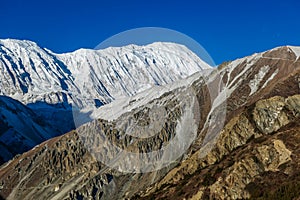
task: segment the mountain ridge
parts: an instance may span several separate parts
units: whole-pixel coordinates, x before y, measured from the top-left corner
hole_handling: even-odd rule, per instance
[[[184,46],[170,43],[156,43],[144,46],[129,45],[125,47],[113,47],[102,50],[96,50],[82,49],[69,53],[57,54],[39,47],[36,43],[27,40],[23,41],[7,39],[8,40],[0,40],[1,48],[2,71],[6,72],[6,78],[11,77],[12,80],[7,80],[12,88],[8,89],[2,84],[1,94],[12,96],[26,104],[36,101],[36,99],[30,100],[30,95],[26,98],[21,99],[20,94],[24,95],[32,91],[33,95],[37,93],[62,92],[82,93],[84,89],[88,89],[92,94],[92,98],[98,98],[106,104],[118,95],[115,91],[119,90],[124,92],[120,96],[127,96],[136,93],[136,89],[126,87],[125,85],[120,85],[116,88],[115,84],[119,84],[123,81],[127,83],[134,81],[138,78],[135,73],[141,73],[142,77],[146,79],[145,84],[164,84],[185,77],[204,68],[210,68],[207,64],[202,61],[193,53]],[[168,57],[169,55],[178,60],[183,67],[177,64]],[[156,61],[155,51],[163,55]],[[146,67],[152,65],[149,69],[156,68],[155,71],[145,71]],[[133,79],[127,77],[125,81],[117,77],[125,77],[130,75]],[[129,55],[131,58],[130,63],[138,61],[138,63],[132,66],[129,62]],[[166,71],[161,71],[165,68],[170,71],[167,78]],[[93,85],[88,86],[87,81],[94,81]],[[123,60],[120,56],[126,56],[127,60]],[[70,101],[76,99],[76,97],[69,97]],[[98,72],[106,73],[100,77]],[[186,66],[185,62],[189,62],[189,67]],[[111,67],[113,71],[106,72]],[[134,74],[128,74],[130,69]],[[75,84],[74,79],[80,80]],[[144,72],[140,71],[136,71],[143,68]],[[39,84],[34,83],[39,80]],[[79,82],[83,80],[83,85]],[[142,92],[142,88],[137,90]],[[174,70],[177,66],[178,71]],[[0,79],[4,81],[5,77]],[[78,101],[74,104],[80,104]],[[42,74],[36,75],[37,72]],[[46,84],[44,88],[42,84]],[[84,93],[81,95],[89,95]],[[191,58],[186,57],[191,55]],[[143,81],[139,80],[140,84]],[[76,60],[72,62],[69,60]],[[97,69],[98,71],[92,72]],[[146,85],[146,88],[150,87]]]
[[[78,129],[43,143],[36,148],[14,159],[0,168],[1,195],[5,198],[12,199],[52,198],[77,199],[171,199],[175,198],[182,199],[237,199],[273,195],[267,191],[261,191],[264,185],[270,185],[272,181],[276,180],[276,188],[272,191],[281,195],[280,190],[292,194],[293,177],[300,169],[297,153],[299,149],[298,141],[299,95],[300,66],[299,57],[287,47],[281,47],[227,63],[203,77],[199,74],[194,74],[190,81],[177,88],[167,87],[160,95],[159,90],[153,100],[145,101],[138,96],[129,97],[121,111],[128,105],[133,107],[108,120],[99,119],[83,125]],[[115,152],[105,151],[93,152],[93,147],[99,147],[104,135],[113,144],[128,151],[143,153],[154,151],[170,143],[175,136],[183,134],[175,127],[184,127],[180,120],[186,112],[183,108],[187,105],[194,105],[193,114],[201,111],[201,115],[193,117],[197,120],[197,127],[196,136],[191,145],[181,156],[166,167],[146,173],[135,173],[131,174],[123,173],[108,165],[102,160],[103,156],[113,156]],[[128,124],[132,121],[139,124],[138,128],[140,134],[145,133],[145,129],[139,128],[151,126],[151,111],[155,116],[159,116],[164,109],[167,113],[167,119],[162,128],[157,134],[149,138],[137,138],[133,135],[127,135],[122,131],[123,123]],[[186,98],[181,98],[181,94],[191,94],[191,99],[197,98],[196,104],[185,104]],[[276,177],[284,177],[291,185],[285,188]],[[128,167],[140,166],[138,160],[132,160]],[[176,152],[175,148],[173,153],[161,151],[162,157]],[[225,114],[224,124],[217,124]]]

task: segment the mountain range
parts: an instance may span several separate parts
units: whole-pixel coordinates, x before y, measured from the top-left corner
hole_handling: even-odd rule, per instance
[[[64,54],[56,54],[29,41],[3,40],[0,42],[1,96],[1,141],[4,145],[2,160],[6,162],[0,168],[0,196],[5,199],[280,199],[296,199],[300,197],[299,117],[300,109],[300,47],[286,46],[280,47],[232,61],[226,62],[214,68],[209,66],[184,46],[170,43],[156,43],[141,47],[133,45],[119,48],[110,48],[102,50],[81,50]],[[18,153],[26,152],[11,159],[12,155],[17,153],[15,148],[11,147],[17,144],[21,148]],[[31,146],[39,144],[28,151]]]
[[[100,50],[81,49],[71,53],[61,54],[56,54],[44,48],[39,47],[35,42],[8,39],[0,41],[0,95],[12,98],[24,107],[31,112],[44,123],[45,134],[30,130],[18,130],[8,133],[6,129],[2,129],[0,140],[3,143],[7,142],[7,136],[12,134],[19,138],[23,138],[25,146],[18,148],[9,154],[5,153],[8,149],[1,151],[6,155],[0,155],[6,161],[17,153],[23,153],[23,149],[28,150],[46,139],[66,133],[85,122],[91,120],[89,114],[80,114],[83,109],[93,110],[116,99],[132,96],[153,86],[164,85],[189,76],[196,72],[210,67],[185,46],[171,43],[156,43],[145,46],[131,45],[119,48],[117,47]],[[17,116],[22,112],[17,112],[14,117],[9,120],[3,119],[3,123],[7,126],[16,127],[11,123],[16,123],[17,119],[25,116]],[[42,134],[44,139],[36,142],[26,140],[29,134]],[[74,120],[74,115],[84,116],[84,120]],[[9,146],[15,146],[13,141],[9,141]]]

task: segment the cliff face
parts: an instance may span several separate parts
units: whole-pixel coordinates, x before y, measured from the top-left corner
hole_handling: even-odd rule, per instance
[[[136,198],[147,199],[184,199],[245,199],[249,198],[276,199],[280,197],[287,199],[299,197],[299,166],[298,162],[299,152],[299,107],[299,59],[291,52],[288,47],[284,47],[265,52],[256,60],[249,66],[249,62],[242,59],[228,63],[220,67],[220,73],[227,88],[234,87],[227,100],[227,114],[225,126],[216,140],[210,142],[214,144],[209,153],[203,156],[205,146],[196,152],[178,166],[172,170],[161,180],[136,196]]]
[[[300,103],[299,87],[300,73],[300,64],[297,54],[289,47],[284,47],[254,55],[228,63],[206,77],[197,77],[192,83],[165,93],[152,101],[134,108],[111,121],[100,119],[87,124],[72,132],[45,142],[0,167],[0,193],[3,198],[12,199],[235,199],[254,198],[275,199],[279,196],[288,199],[299,197],[300,147],[299,123]],[[177,136],[182,139],[191,137],[193,141],[183,154],[162,168],[141,173],[119,170],[136,166],[142,168],[148,157],[143,157],[130,163],[125,161],[111,166],[102,158],[116,157],[103,140],[105,137],[116,146],[131,152],[146,153],[162,149]],[[137,122],[141,128],[155,122],[149,120],[152,112],[157,117],[163,110],[168,114],[161,128],[151,137],[145,138],[126,135],[118,129],[120,121]],[[157,155],[157,159],[175,155],[175,148],[172,153],[164,151]],[[183,98],[191,89],[195,95],[190,102]],[[219,92],[209,90],[212,85],[218,85]],[[195,124],[197,129],[195,138],[187,134],[193,132]],[[88,148],[96,146],[100,148],[96,153]],[[142,135],[146,129],[140,128],[138,133]],[[223,120],[218,113],[225,113],[225,119]],[[219,98],[221,94],[226,94],[227,99]],[[221,79],[224,85],[219,87]],[[86,134],[82,135],[83,129]]]
[[[240,114],[229,121],[221,132],[214,149],[204,157],[200,159],[199,152],[197,152],[174,169],[161,181],[156,184],[146,192],[139,195],[145,199],[150,199],[154,197],[158,199],[162,198],[183,199],[181,198],[194,199],[243,199],[253,197],[276,197],[276,195],[292,195],[296,192],[295,196],[299,195],[297,188],[299,185],[299,144],[300,140],[298,111],[300,103],[300,95],[295,95],[285,98],[277,96],[267,99],[261,100],[246,109]],[[267,190],[263,186],[270,186]]]

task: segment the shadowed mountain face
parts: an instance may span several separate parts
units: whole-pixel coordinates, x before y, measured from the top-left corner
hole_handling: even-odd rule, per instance
[[[54,135],[60,132],[47,124],[45,120],[37,115],[30,109],[21,103],[9,97],[4,96],[0,96],[0,159],[0,163],[3,164],[3,161],[7,161],[11,159],[14,155],[22,153],[29,150],[38,144],[50,138]]]
[[[124,100],[117,100],[110,105],[113,115],[108,115],[109,105],[101,107],[96,115],[102,118],[85,124],[74,131],[49,140],[0,167],[0,195],[7,199],[173,199],[240,199],[260,197],[274,199],[279,196],[289,199],[299,196],[299,128],[300,97],[299,92],[300,69],[299,48],[293,47],[281,47],[224,64],[208,75],[196,74],[180,83],[175,82],[165,90],[160,88],[147,90],[143,93]],[[144,164],[150,160],[146,153],[159,151],[155,159],[174,157],[178,149],[167,151],[174,138],[180,138],[183,142],[187,137],[193,140],[186,147],[178,142],[178,148],[185,151],[166,165],[153,163],[157,170],[142,171]],[[160,116],[162,112],[166,118],[159,129],[152,129],[155,133],[149,137],[138,137],[149,131],[150,124],[159,120],[152,120],[151,116]],[[139,159],[125,160],[119,152],[111,151],[109,143],[122,150],[140,154]],[[223,116],[225,123],[214,129]],[[133,173],[128,172],[123,169],[132,169]],[[135,126],[128,126],[134,121]],[[154,167],[149,165],[147,169]]]

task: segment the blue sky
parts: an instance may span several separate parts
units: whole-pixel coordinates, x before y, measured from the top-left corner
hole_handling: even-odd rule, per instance
[[[173,1],[154,0],[150,1],[134,0],[117,1],[105,0],[66,1],[60,0],[45,1],[29,0],[9,0],[0,2],[0,38],[28,39],[37,42],[40,46],[45,47],[57,53],[73,51],[79,48],[93,48],[106,39],[120,32],[139,27],[162,27],[172,29],[188,35],[203,46],[217,64],[225,61],[234,59],[282,45],[300,45],[300,4],[298,0],[270,1],[260,1],[256,0],[248,1],[229,0],[225,1],[191,1],[187,0]]]

